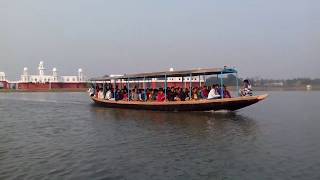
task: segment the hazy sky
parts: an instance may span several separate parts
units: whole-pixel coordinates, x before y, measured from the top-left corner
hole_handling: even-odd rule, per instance
[[[119,0],[113,1],[99,0],[0,0],[0,71],[5,71],[11,80],[20,75],[25,66],[35,73],[39,61],[43,60],[49,70],[56,66],[61,74],[68,75],[76,74],[77,68],[82,67],[88,76],[93,76],[105,74],[113,74],[167,70],[171,67],[178,69],[205,67],[221,67],[225,65],[236,66],[242,77],[288,78],[299,77],[320,77],[320,0],[314,0],[186,0]]]

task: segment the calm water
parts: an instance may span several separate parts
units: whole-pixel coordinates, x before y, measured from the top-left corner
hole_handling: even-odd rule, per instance
[[[308,179],[320,179],[320,92],[272,92],[268,100],[256,105],[234,113],[187,112],[179,113],[139,111],[108,109],[93,106],[87,97],[85,93],[0,93],[0,179],[130,179],[134,180],[165,179]]]

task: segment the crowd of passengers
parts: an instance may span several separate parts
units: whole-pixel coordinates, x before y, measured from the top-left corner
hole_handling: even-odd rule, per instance
[[[232,98],[231,94],[224,84],[222,89],[218,84],[216,84],[210,87],[206,86],[200,87],[195,87],[191,89],[191,94],[189,89],[185,88],[175,87],[167,88],[166,93],[163,88],[155,89],[140,89],[136,86],[131,90],[129,90],[130,97],[128,94],[128,90],[126,86],[120,89],[117,85],[115,88],[115,92],[113,87],[109,84],[107,87],[103,88],[100,85],[95,88],[90,88],[89,92],[91,96],[95,96],[100,99],[113,100],[117,101],[122,100],[128,101],[128,97],[130,101],[155,101],[159,102],[170,101],[186,101],[190,100],[213,99],[218,99],[222,97],[225,98]],[[244,86],[239,92],[241,96],[252,96],[252,91],[251,86],[248,80],[244,80]]]

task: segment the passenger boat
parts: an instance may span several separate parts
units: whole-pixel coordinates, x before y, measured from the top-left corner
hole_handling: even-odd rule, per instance
[[[111,108],[121,108],[142,110],[165,111],[218,111],[220,110],[235,111],[251,105],[263,100],[268,97],[267,93],[262,95],[252,96],[241,96],[229,98],[223,98],[223,94],[220,99],[205,99],[197,100],[175,101],[153,102],[155,101],[131,101],[129,96],[128,100],[107,100],[103,98],[99,98],[95,95],[91,97],[94,103],[100,106]],[[236,74],[237,90],[239,92],[239,86],[237,72],[234,68],[229,68],[226,67],[222,68],[198,69],[193,70],[177,71],[169,71],[149,73],[131,74],[120,75],[114,76],[107,76],[96,78],[91,79],[92,83],[97,84],[103,84],[104,88],[106,83],[113,84],[115,88],[117,85],[121,85],[125,84],[130,91],[130,86],[136,82],[142,82],[144,91],[146,94],[146,82],[154,80],[156,78],[162,78],[166,98],[166,90],[168,86],[168,79],[172,77],[182,77],[181,80],[184,81],[184,77],[190,77],[190,82],[188,82],[189,86],[188,88],[192,89],[193,84],[192,81],[192,77],[203,76],[205,80],[205,76],[216,75],[219,79],[222,88],[223,82],[223,75],[228,74]]]

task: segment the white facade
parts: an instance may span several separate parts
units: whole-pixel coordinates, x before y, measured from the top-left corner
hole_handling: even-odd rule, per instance
[[[51,72],[51,75],[46,75],[45,72],[46,69],[42,60],[39,64],[38,68],[39,74],[37,75],[30,75],[27,67],[24,68],[23,73],[21,76],[20,82],[28,82],[37,83],[56,82],[75,83],[80,82],[84,82],[85,80],[82,69],[80,69],[78,70],[78,74],[74,76],[60,76],[59,77],[57,68],[53,68]]]
[[[4,72],[0,72],[0,81],[6,81],[6,76]]]
[[[61,76],[61,80],[64,82],[79,82],[79,81],[77,76]]]

